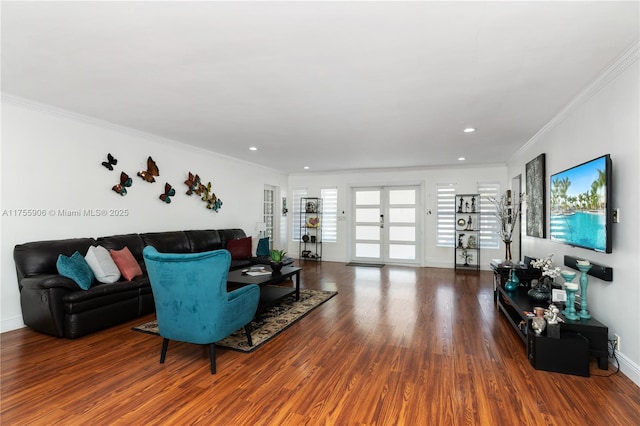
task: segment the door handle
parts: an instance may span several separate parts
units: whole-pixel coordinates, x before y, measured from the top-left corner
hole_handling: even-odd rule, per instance
[[[381,214],[380,217],[380,228],[384,228],[384,215]]]

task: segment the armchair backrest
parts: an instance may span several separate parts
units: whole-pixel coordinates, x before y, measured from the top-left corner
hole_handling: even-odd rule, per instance
[[[207,344],[227,336],[219,337],[228,298],[226,286],[231,257],[227,250],[220,250],[198,253],[160,253],[153,246],[148,246],[142,251],[155,301],[159,331],[162,336],[169,339],[201,344]]]

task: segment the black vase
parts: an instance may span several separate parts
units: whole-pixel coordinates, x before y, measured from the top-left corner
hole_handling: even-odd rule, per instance
[[[270,262],[270,266],[272,270],[273,273],[278,274],[279,274],[283,266],[283,263],[281,262],[272,262],[274,261]]]

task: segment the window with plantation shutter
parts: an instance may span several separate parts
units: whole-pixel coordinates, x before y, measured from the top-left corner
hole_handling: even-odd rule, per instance
[[[436,184],[437,200],[437,246],[448,247],[454,247],[455,231],[455,198],[456,188],[455,184]]]
[[[322,228],[322,242],[337,242],[337,200],[338,192],[337,188],[321,188],[321,194],[323,210],[323,223],[321,224]]]
[[[477,190],[480,195],[480,247],[496,249],[500,247],[500,241],[497,233],[499,226],[496,215],[496,206],[488,200],[492,198],[498,199],[500,191],[500,184],[496,182],[478,182]]]
[[[308,196],[306,187],[305,189],[293,189],[292,194],[292,198],[293,198],[291,206],[293,220],[292,227],[292,242],[301,242],[302,232],[301,225],[298,218],[302,217],[301,216],[301,209],[300,211],[301,198]]]

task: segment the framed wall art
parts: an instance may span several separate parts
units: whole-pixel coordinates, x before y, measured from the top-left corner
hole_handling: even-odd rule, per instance
[[[546,215],[545,168],[545,154],[543,153],[526,164],[526,181],[525,194],[527,202],[526,215],[526,235],[541,238],[546,238]]]

